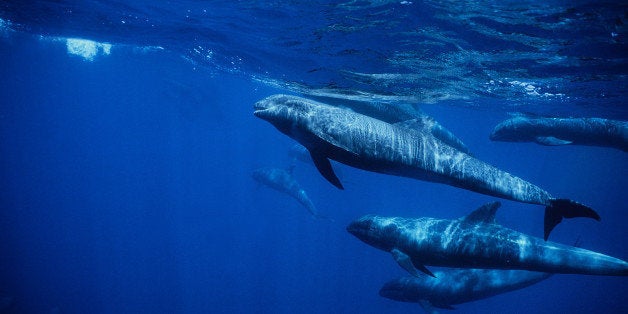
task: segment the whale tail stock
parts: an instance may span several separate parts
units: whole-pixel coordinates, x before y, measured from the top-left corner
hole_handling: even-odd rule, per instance
[[[552,230],[565,218],[588,217],[600,221],[600,215],[591,208],[569,199],[550,199],[550,205],[546,206],[544,220],[544,239],[547,240]]]

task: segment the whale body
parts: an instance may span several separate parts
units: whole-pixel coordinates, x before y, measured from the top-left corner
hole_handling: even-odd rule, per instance
[[[553,198],[548,192],[535,185],[479,160],[446,144],[434,137],[431,133],[390,124],[361,114],[295,96],[283,95],[273,95],[257,102],[254,106],[254,115],[270,122],[281,132],[293,138],[307,148],[318,170],[327,180],[338,188],[344,189],[332,168],[329,159],[357,168],[369,171],[441,183],[501,198],[546,206],[545,215],[545,239],[562,218],[587,217],[599,220],[599,215],[590,208],[570,200]]]
[[[317,100],[341,108],[346,108],[352,111],[386,122],[413,129],[425,130],[448,145],[470,155],[470,149],[457,137],[433,118],[425,114],[416,106],[407,103],[395,104],[389,104],[377,102],[372,102],[354,101],[346,99],[340,99],[328,97],[313,97]]]
[[[503,269],[524,270],[553,273],[624,276],[628,275],[628,263],[622,260],[581,248],[555,243],[521,233],[497,224],[494,219],[496,210],[500,205],[498,201],[483,206],[464,217],[455,220],[439,219],[425,217],[419,218],[384,217],[369,215],[354,221],[347,227],[347,231],[369,245],[391,253],[399,265],[415,276],[420,276],[419,271],[435,276],[424,265],[464,268]]]
[[[543,145],[555,146],[564,145],[581,145],[611,147],[619,149],[624,151],[628,151],[628,122],[598,118],[557,118],[535,117],[522,115],[518,115],[498,124],[490,135],[490,139],[494,141],[529,142],[534,142]]]
[[[500,294],[524,288],[549,278],[552,274],[547,273],[518,270],[472,269],[449,269],[434,272],[435,277],[423,276],[419,278],[407,276],[395,279],[385,283],[379,292],[380,296],[402,302],[418,303],[429,313],[436,313],[433,308],[453,309],[453,305],[484,299]]]
[[[291,173],[292,171],[292,167],[288,170],[278,168],[266,167],[265,167],[254,170],[252,174],[253,179],[260,183],[286,194],[297,200],[300,204],[304,206],[314,218],[326,218],[318,213],[316,208],[305,191],[294,178]]]

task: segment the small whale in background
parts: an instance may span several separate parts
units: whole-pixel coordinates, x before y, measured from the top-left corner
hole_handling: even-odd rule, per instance
[[[288,154],[293,160],[302,162],[308,164],[312,164],[312,160],[308,151],[305,147],[300,144],[296,143],[289,148]]]
[[[469,269],[450,269],[434,272],[435,277],[424,276],[420,278],[414,277],[402,277],[387,282],[379,291],[380,296],[397,301],[419,303],[424,310],[429,313],[437,313],[434,308],[453,309],[453,305],[484,299],[500,294],[524,288],[548,278],[553,274],[520,270]]]
[[[344,188],[334,172],[329,159],[335,160],[347,165],[364,170],[446,184],[484,194],[521,202],[546,206],[544,229],[546,239],[555,226],[564,218],[587,217],[599,220],[599,215],[592,209],[569,199],[557,199],[541,188],[457,150],[437,139],[430,133],[397,126],[361,114],[298,97],[286,95],[273,95],[257,102],[254,106],[254,115],[271,123],[281,132],[296,140],[308,149],[314,163],[321,174],[331,183],[339,189]]]
[[[494,141],[529,142],[534,142],[543,145],[557,146],[558,145],[581,145],[611,147],[619,149],[624,151],[628,151],[628,122],[598,118],[554,118],[538,117],[523,115],[517,115],[498,124],[490,135],[490,139]]]
[[[428,265],[461,268],[479,268],[524,270],[553,273],[623,276],[628,275],[628,263],[622,260],[580,248],[546,241],[503,227],[495,222],[495,212],[501,203],[495,202],[483,206],[464,217],[453,220],[429,218],[415,218],[383,217],[368,215],[354,221],[347,227],[347,231],[369,245],[391,253],[399,265],[414,276],[421,276],[418,270],[435,277],[424,265]]]
[[[292,175],[293,166],[288,170],[283,170],[285,169],[266,167],[257,169],[252,172],[253,179],[260,183],[270,187],[278,191],[285,193],[294,198],[306,208],[313,217],[321,219],[330,219],[319,214],[313,203],[309,198],[306,192],[301,187]]]
[[[342,108],[346,108],[352,111],[386,122],[411,129],[425,130],[448,145],[470,155],[470,149],[458,138],[450,131],[441,125],[440,123],[424,113],[416,106],[406,103],[394,104],[390,104],[375,102],[369,102],[357,101],[327,97],[313,97],[316,99],[331,105]]]

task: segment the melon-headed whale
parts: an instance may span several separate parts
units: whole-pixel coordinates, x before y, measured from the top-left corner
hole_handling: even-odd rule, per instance
[[[499,201],[484,205],[466,216],[455,220],[428,218],[414,218],[384,217],[368,215],[354,221],[347,227],[347,231],[369,245],[391,253],[398,264],[413,275],[420,276],[419,271],[435,276],[424,265],[463,268],[471,268],[524,270],[553,273],[623,276],[628,275],[628,263],[619,259],[577,247],[564,245],[529,236],[497,224],[494,219],[496,210],[500,205]]]
[[[270,187],[276,190],[284,193],[292,197],[305,207],[314,218],[329,219],[327,217],[320,215],[313,203],[310,199],[305,191],[295,179],[292,175],[293,166],[288,170],[278,168],[265,167],[254,170],[251,175],[255,181]]]
[[[587,217],[599,220],[599,215],[590,208],[571,200],[554,198],[546,191],[537,186],[481,161],[444,143],[436,138],[430,133],[398,126],[357,113],[295,96],[283,95],[273,95],[257,102],[254,106],[254,115],[271,123],[280,131],[296,140],[307,148],[318,170],[327,180],[338,188],[344,189],[332,168],[329,158],[350,166],[369,171],[441,183],[485,194],[526,203],[545,205],[545,239],[562,218]]]
[[[551,277],[551,273],[534,272],[521,270],[470,269],[447,269],[434,272],[435,277],[426,276],[416,277],[402,277],[386,282],[379,292],[382,297],[403,302],[419,303],[428,313],[437,313],[433,308],[453,309],[453,305],[484,299],[500,294],[524,288]]]
[[[498,124],[490,135],[490,139],[494,141],[529,142],[534,142],[543,145],[557,146],[558,145],[581,145],[611,147],[619,149],[624,151],[628,151],[628,122],[598,118],[554,118],[538,117],[522,115],[517,115]]]

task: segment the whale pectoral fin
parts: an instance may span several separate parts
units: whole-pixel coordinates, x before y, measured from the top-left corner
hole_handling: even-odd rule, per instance
[[[428,269],[423,265],[422,264],[418,264],[413,262],[414,267],[416,268],[425,274],[426,274],[432,277],[436,278],[436,276]]]
[[[434,277],[436,276],[423,265],[413,262],[409,256],[398,249],[395,248],[390,251],[395,261],[404,269],[409,272],[413,276],[421,278],[421,274],[419,270],[424,273],[430,276]]]
[[[314,163],[314,164],[322,176],[327,180],[333,185],[339,189],[344,190],[344,188],[342,184],[334,172],[330,162],[328,158],[324,155],[315,153],[310,150],[310,154]]]
[[[432,314],[439,314],[439,313],[431,303],[431,302],[427,300],[421,299],[418,303],[427,313]]]
[[[554,137],[549,136],[551,137],[536,137],[535,140],[538,144],[550,146],[555,146],[572,144],[573,142],[572,141],[564,140]]]
[[[552,230],[561,222],[563,218],[569,218],[582,217],[591,218],[600,221],[600,215],[591,208],[584,205],[568,199],[552,199],[549,206],[546,205],[544,219],[544,239],[547,240]]]

